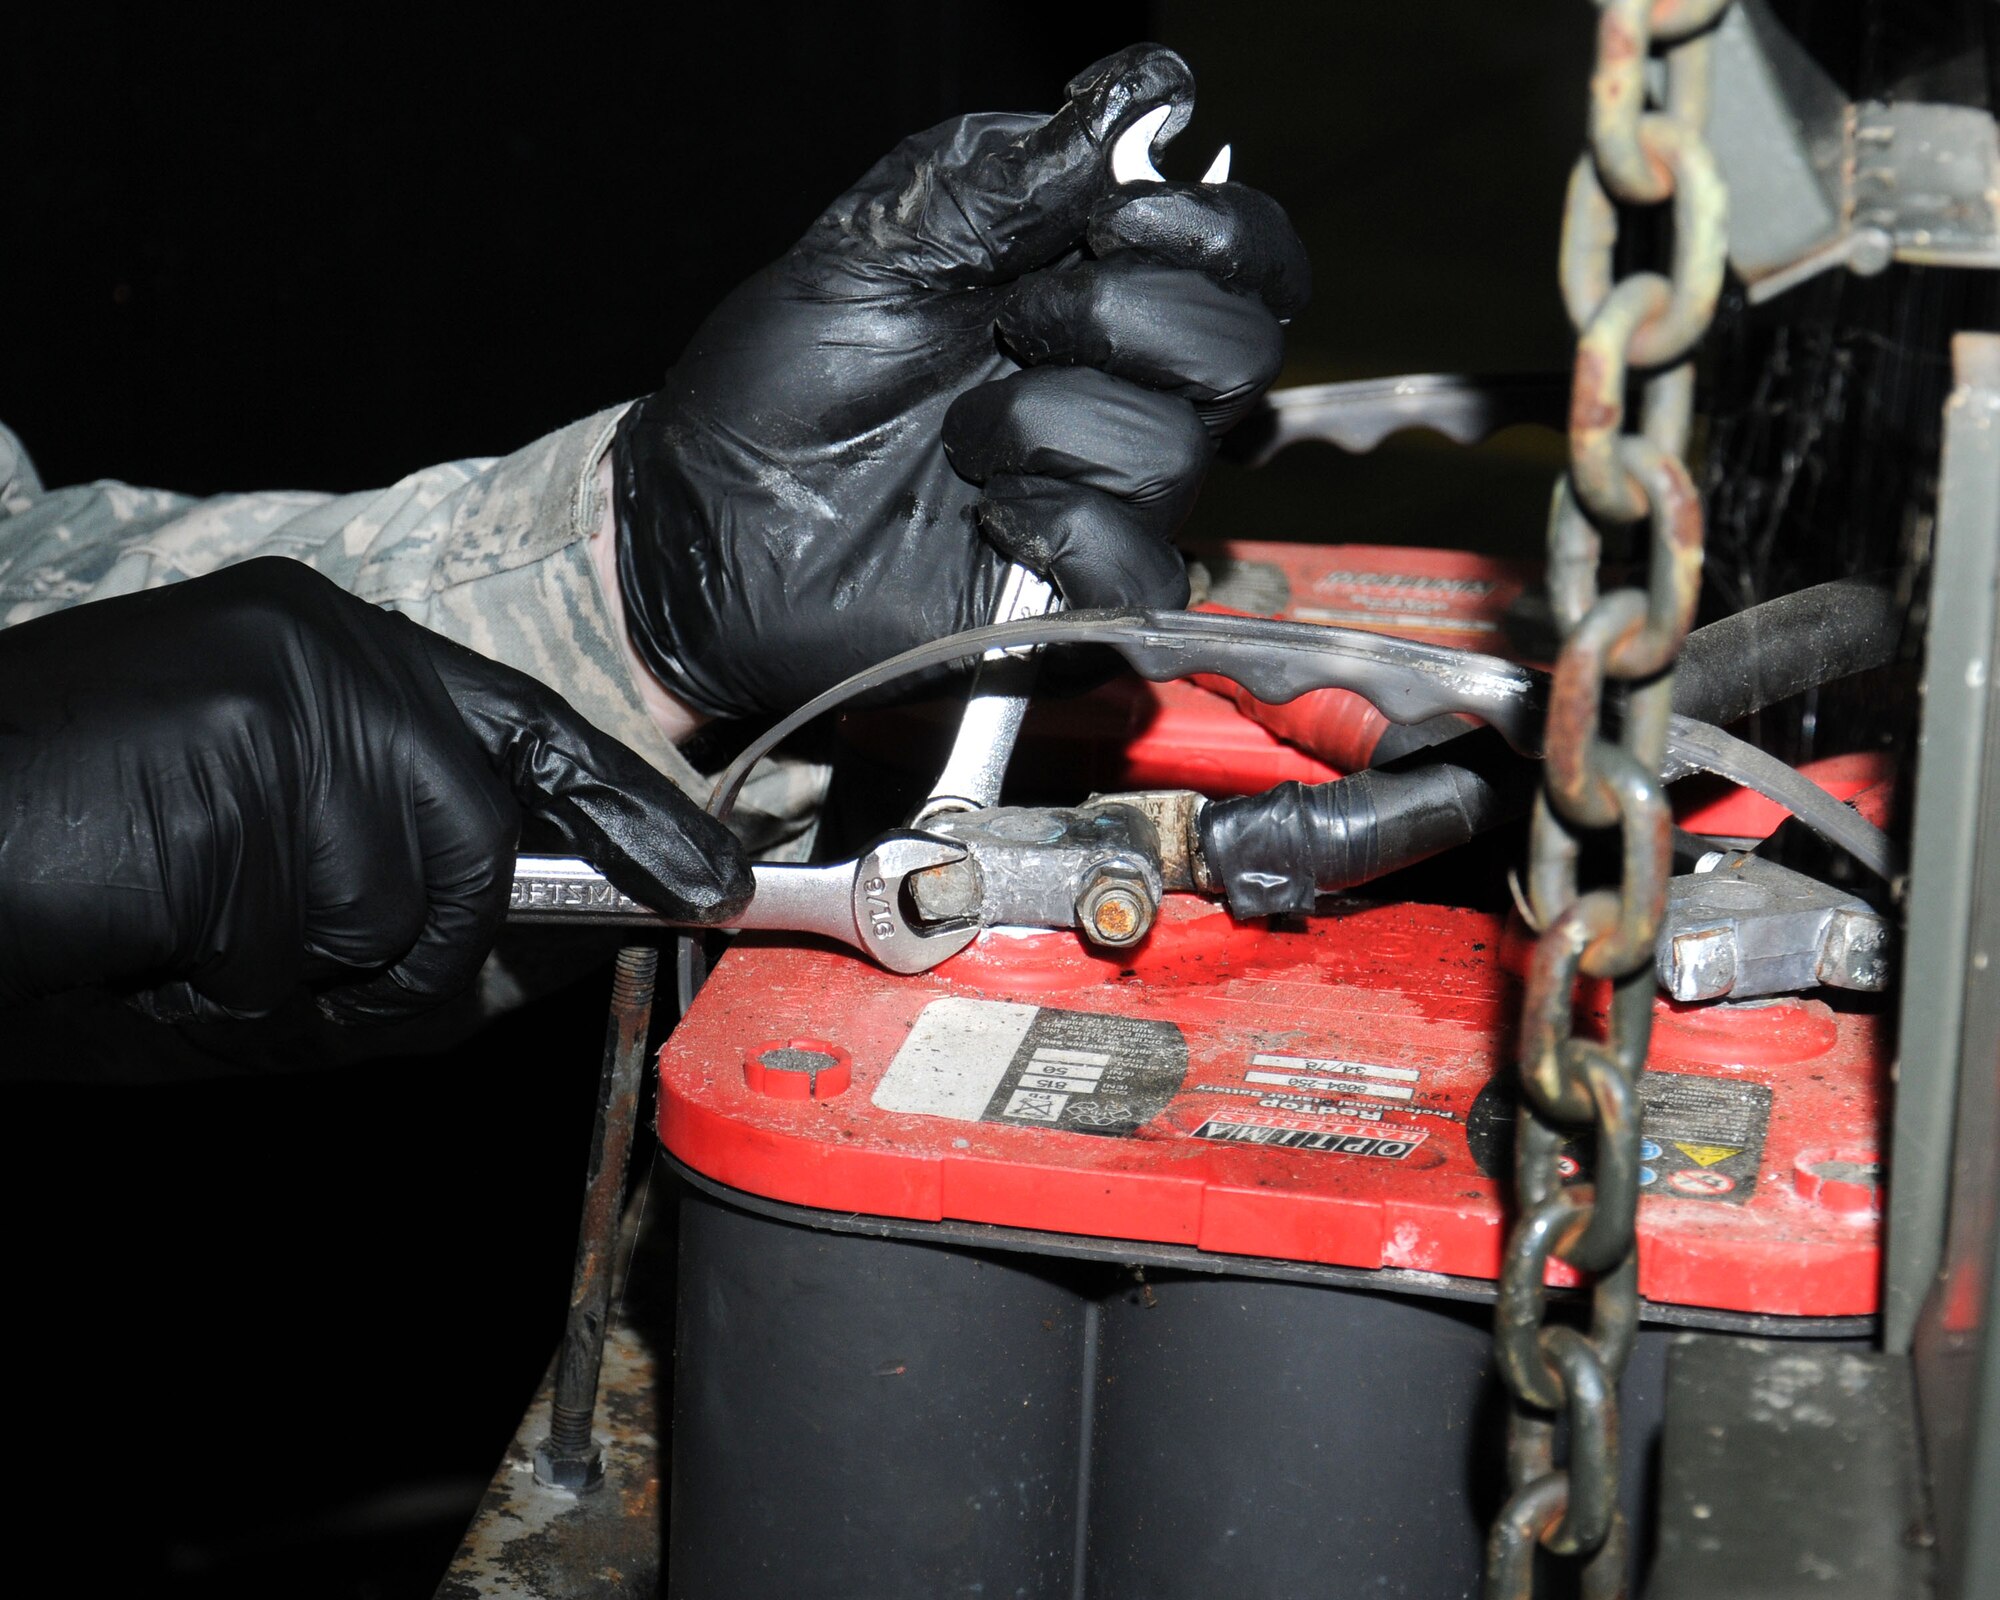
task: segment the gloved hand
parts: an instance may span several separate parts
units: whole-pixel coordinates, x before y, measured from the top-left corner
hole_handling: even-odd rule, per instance
[[[735,840],[638,756],[588,724],[544,685],[349,595],[297,562],[265,558],[164,588],[100,602],[0,630],[0,1006],[92,984],[136,989],[142,1007],[169,1019],[267,1014],[303,984],[320,992],[321,1008],[339,1020],[396,1019],[424,1009],[470,985],[506,914],[513,852],[524,811],[549,822],[571,850],[589,857],[622,889],[678,920],[720,922],[748,901],[752,880]]]
[[[1051,579],[1071,607],[1185,605],[1185,566],[1171,546],[1221,434],[1275,378],[1282,354],[1281,322],[1304,306],[1310,283],[1303,249],[1278,205],[1240,184],[1114,183],[1108,167],[1115,137],[1153,107],[1172,106],[1155,150],[1188,121],[1193,78],[1172,51],[1142,44],[1105,59],[1071,82],[1069,102],[1049,118],[992,114],[962,118],[906,140],[833,205],[791,252],[735,291],[704,323],[662,389],[629,411],[615,438],[620,583],[634,645],[671,692],[710,716],[784,712],[854,671],[915,644],[988,621],[1010,557]]]

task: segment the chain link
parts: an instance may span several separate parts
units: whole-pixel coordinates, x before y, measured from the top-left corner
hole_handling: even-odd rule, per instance
[[[1712,28],[1730,0],[1595,0],[1599,13],[1587,152],[1570,179],[1561,250],[1561,289],[1578,334],[1570,424],[1571,465],[1551,508],[1548,583],[1563,642],[1552,677],[1545,735],[1545,779],[1533,813],[1527,894],[1540,931],[1527,978],[1519,1064],[1523,1094],[1516,1144],[1517,1219],[1505,1245],[1495,1326],[1496,1362],[1513,1402],[1508,1425],[1509,1497],[1489,1532],[1486,1587],[1489,1600],[1531,1596],[1539,1551],[1580,1561],[1584,1596],[1626,1594],[1625,1528],[1619,1506],[1617,1385],[1638,1330],[1639,1078],[1645,1065],[1655,996],[1654,951],[1670,867],[1671,819],[1659,774],[1671,704],[1671,671],[1699,598],[1703,513],[1684,459],[1694,394],[1691,352],[1711,321],[1726,262],[1726,194],[1704,138]],[[1616,275],[1621,208],[1671,206],[1671,244],[1664,270]],[[1646,585],[1599,591],[1604,527],[1645,524]],[[1549,1322],[1545,1275],[1554,1259],[1592,1277],[1587,1327]],[[1613,881],[1585,888],[1580,881],[1583,839],[1592,831],[1616,826],[1621,848]],[[1603,1039],[1576,1028],[1580,983],[1609,979],[1612,993]],[[1592,1182],[1565,1186],[1558,1167],[1569,1137],[1589,1143]],[[1640,426],[1631,427],[1626,395],[1640,376]]]

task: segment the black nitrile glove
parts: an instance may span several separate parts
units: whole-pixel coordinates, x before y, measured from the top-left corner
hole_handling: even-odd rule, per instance
[[[1113,183],[1108,166],[1115,136],[1153,107],[1173,106],[1155,149],[1187,122],[1194,94],[1189,69],[1168,49],[1142,44],[1100,62],[1069,84],[1070,102],[1049,118],[992,114],[962,118],[905,141],[828,210],[790,253],[734,292],[705,322],[660,391],[631,409],[615,436],[621,587],[634,643],[668,688],[702,713],[731,716],[786,711],[856,670],[918,643],[989,621],[1009,558],[1051,579],[1071,607],[1185,605],[1188,580],[1170,539],[1187,512],[1219,436],[1276,377],[1282,350],[1281,322],[1303,307],[1310,283],[1302,246],[1275,202],[1239,184]]]
[[[264,558],[158,590],[98,602],[0,631],[0,1006],[94,984],[128,989],[155,1016],[209,1019],[267,1014],[304,984],[337,1020],[405,1018],[469,986],[506,916],[514,848],[524,811],[544,821],[623,889],[679,921],[720,922],[748,901],[752,880],[735,840],[639,757],[590,725],[542,684],[353,597],[296,562]]]

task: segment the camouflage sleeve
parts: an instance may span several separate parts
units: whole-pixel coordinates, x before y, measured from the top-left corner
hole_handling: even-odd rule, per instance
[[[710,783],[661,732],[647,711],[591,560],[588,539],[604,514],[596,471],[624,406],[570,424],[507,457],[452,462],[423,469],[382,490],[337,496],[297,492],[232,494],[200,499],[108,481],[46,491],[18,439],[0,427],[0,626],[52,610],[196,576],[251,557],[274,555],[300,560],[361,597],[386,606],[550,684],[593,722],[640,752],[694,797],[706,800]],[[766,856],[802,851],[825,786],[825,770],[809,763],[778,761],[759,771],[735,822],[753,851]]]
[[[177,581],[256,556],[279,555],[303,561],[360,597],[388,607],[548,683],[593,722],[644,755],[697,800],[706,802],[712,784],[652,722],[590,555],[589,538],[605,514],[597,470],[623,406],[575,422],[507,457],[453,462],[415,472],[385,490],[337,496],[294,492],[235,494],[200,499],[108,481],[46,491],[18,438],[0,426],[0,627],[75,604]],[[349,1059],[445,1046],[603,961],[605,939],[590,931],[535,929],[504,934],[472,990],[415,1023],[353,1035],[339,1029],[319,1043]],[[818,764],[780,757],[759,766],[730,821],[754,856],[803,860],[829,774]]]

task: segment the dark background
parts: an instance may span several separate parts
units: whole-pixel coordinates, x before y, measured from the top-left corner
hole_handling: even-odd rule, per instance
[[[678,6],[554,15],[528,30],[415,11],[387,28],[305,9],[213,22],[140,7],[45,9],[15,22],[4,69],[8,196],[0,211],[0,418],[19,431],[51,486],[99,477],[186,490],[377,487],[432,461],[505,452],[575,417],[651,388],[711,303],[795,238],[819,208],[905,133],[973,109],[1053,109],[1067,76],[1118,45],[1151,36],[1181,49],[1199,75],[1201,101],[1175,155],[1193,173],[1222,140],[1235,142],[1238,177],[1278,193],[1313,249],[1317,302],[1296,327],[1289,382],[1430,368],[1511,369],[1566,363],[1569,334],[1554,288],[1553,251],[1563,177],[1578,145],[1591,16],[1576,0],[1226,5],[1222,4]]]
[[[1286,203],[1313,253],[1317,299],[1294,328],[1287,383],[1404,371],[1562,368],[1571,349],[1553,271],[1562,182],[1580,144],[1592,11],[1578,0],[984,5],[898,4],[542,9],[527,23],[410,7],[384,23],[302,8],[17,8],[0,61],[0,418],[20,432],[51,486],[98,477],[190,490],[373,487],[438,459],[505,452],[570,419],[651,388],[706,309],[904,133],[969,109],[1054,109],[1068,75],[1120,44],[1155,37],[1182,50],[1200,77],[1200,107],[1170,166],[1195,171],[1219,141],[1235,141],[1237,175]],[[327,1073],[116,1089],[18,1082],[0,1088],[11,1438],[3,1454],[10,1567],[61,1570],[68,1593],[427,1595],[553,1346],[565,1293],[605,985],[585,979],[464,1049]],[[1358,462],[1311,448],[1254,477],[1220,468],[1195,516],[1207,534],[1536,550],[1555,447],[1519,433],[1469,453],[1408,440]],[[0,1078],[59,1077],[72,1066],[60,1027],[0,1034]],[[129,1057],[188,1055],[132,1030]]]

